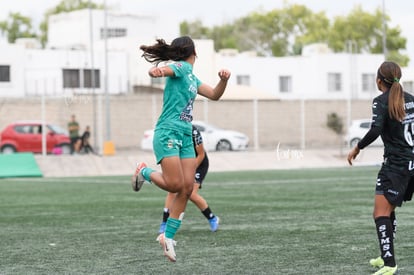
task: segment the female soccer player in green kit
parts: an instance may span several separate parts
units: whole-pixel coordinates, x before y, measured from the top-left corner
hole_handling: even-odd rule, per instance
[[[180,226],[189,197],[192,192],[196,167],[195,155],[192,138],[192,119],[193,103],[197,93],[211,100],[218,100],[224,92],[231,74],[228,70],[223,69],[218,72],[219,81],[214,88],[201,82],[193,73],[193,67],[197,56],[193,40],[188,35],[174,39],[170,45],[160,38],[155,45],[148,46],[143,45],[139,48],[144,52],[143,56],[147,61],[157,65],[149,70],[149,75],[154,78],[161,77],[167,77],[164,91],[162,112],[156,124],[154,133],[153,146],[157,162],[161,165],[162,173],[147,167],[145,163],[139,163],[132,179],[132,186],[135,191],[139,191],[145,181],[154,183],[160,188],[176,195],[171,207],[164,235],[159,239],[164,251],[164,255],[172,262],[177,261],[174,247],[175,243],[173,239]],[[170,64],[159,67],[159,63],[165,61],[174,61]]]

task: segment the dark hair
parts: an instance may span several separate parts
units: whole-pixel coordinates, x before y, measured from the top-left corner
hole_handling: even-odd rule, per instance
[[[173,40],[170,46],[162,39],[156,39],[157,43],[151,46],[141,45],[140,48],[144,52],[142,56],[149,62],[157,65],[161,62],[171,60],[176,61],[185,60],[192,55],[196,55],[194,43],[190,37],[186,36],[182,36]]]
[[[388,110],[390,117],[400,121],[402,121],[406,115],[404,107],[404,94],[403,89],[399,82],[402,76],[401,69],[398,64],[390,61],[387,61],[382,63],[378,70],[377,74],[377,78],[381,80],[384,85],[389,88]]]

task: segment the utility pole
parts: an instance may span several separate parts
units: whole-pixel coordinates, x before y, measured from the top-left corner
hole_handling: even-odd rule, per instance
[[[387,52],[386,37],[387,39],[386,30],[386,22],[385,5],[385,0],[382,0],[382,17],[383,37],[382,35],[383,50],[384,60],[388,59],[387,58]]]
[[[104,56],[105,64],[104,85],[105,101],[106,113],[106,141],[110,141],[111,139],[110,109],[110,100],[108,88],[108,38],[108,34],[107,13],[107,9],[106,0],[104,0]]]
[[[95,144],[97,145],[99,150],[100,146],[100,145],[97,141],[98,139],[97,132],[97,113],[95,87],[95,71],[94,58],[93,27],[93,15],[91,6],[91,2],[92,1],[88,0],[89,20],[89,38],[90,46],[89,44],[90,50],[90,59],[91,65],[90,63],[91,70],[90,68],[91,74],[91,89],[93,100],[93,132]]]

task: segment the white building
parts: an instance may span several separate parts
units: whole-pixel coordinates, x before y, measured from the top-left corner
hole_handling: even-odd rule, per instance
[[[65,96],[72,94],[89,93],[104,93],[104,88],[105,62],[103,50],[97,49],[94,53],[94,65],[91,64],[91,51],[63,49],[58,50],[25,48],[24,46],[16,44],[0,44],[0,97],[20,97],[44,94],[50,95]],[[129,91],[128,56],[124,51],[110,51],[107,56],[108,62],[108,66],[117,70],[108,70],[108,92],[112,94],[126,93]]]
[[[48,39],[47,49],[36,48],[35,44],[27,39],[22,39],[11,45],[6,43],[0,44],[0,97],[19,97],[42,94],[55,95],[63,95],[85,93],[102,93],[106,90],[111,94],[120,94],[130,92],[130,88],[136,84],[132,83],[131,78],[135,79],[139,68],[137,64],[139,45],[144,43],[153,43],[158,29],[177,35],[178,27],[164,22],[167,18],[160,18],[153,16],[140,16],[108,12],[106,16],[107,32],[105,33],[105,12],[101,10],[80,10],[72,12],[54,15],[49,18]],[[107,74],[107,87],[104,86]],[[105,34],[107,38],[105,42]]]
[[[110,94],[121,94],[131,92],[135,86],[162,86],[165,80],[149,78],[147,71],[152,65],[142,58],[139,46],[144,44],[149,45],[155,43],[155,38],[162,38],[169,42],[178,35],[178,26],[168,23],[169,18],[160,18],[153,16],[140,16],[108,12],[106,16],[107,28],[105,41],[105,12],[101,10],[82,10],[50,16],[47,49],[34,49],[33,44],[26,40],[21,43],[11,44],[0,44],[0,97],[19,97],[42,94],[61,95],[76,93],[105,93],[105,78],[107,74],[108,85],[107,89]],[[259,57],[252,53],[239,53],[235,50],[223,50],[218,53],[214,51],[213,40],[195,40],[198,57],[194,67],[195,74],[204,82],[214,86],[218,80],[217,71],[222,68],[228,68],[232,73],[226,94],[233,93],[229,98],[237,98],[237,93],[242,87],[255,98],[254,93],[284,100],[307,99],[369,99],[377,95],[375,80],[377,67],[383,62],[383,55],[365,54],[332,53],[326,46],[319,44],[312,45],[305,48],[302,56],[282,57]],[[402,81],[406,90],[414,91],[414,69],[404,69]]]
[[[0,43],[0,97],[20,97],[24,96],[24,89],[25,77],[24,79],[25,50],[24,46],[20,45],[15,45],[4,43]]]
[[[219,66],[231,68],[232,74],[232,78],[231,83],[250,86],[274,95],[278,98],[286,100],[303,98],[306,99],[346,99],[350,96],[355,99],[364,99],[371,98],[377,91],[375,84],[376,69],[383,60],[383,55],[359,55],[324,53],[316,53],[308,56],[303,56],[283,57],[279,58],[273,57],[256,57],[249,55],[240,54],[233,56],[222,56],[218,58],[219,62]]]
[[[135,15],[109,11],[105,14],[104,10],[91,10],[85,9],[66,13],[61,13],[50,16],[49,20],[48,37],[48,48],[63,48],[90,49],[92,43],[102,42],[106,36],[108,38],[115,38],[128,37],[137,40],[135,41],[152,39],[156,37],[161,37],[165,39],[171,39],[177,36],[179,32],[179,26],[174,24],[169,24],[169,18],[149,15]],[[106,19],[106,28],[107,30],[105,34],[105,17]],[[161,36],[164,34],[169,34],[169,37]]]
[[[219,57],[216,57],[218,67],[226,67],[231,69],[232,73],[231,84],[246,85],[273,95],[281,100],[310,99],[370,99],[379,94],[376,85],[376,70],[384,60],[383,55],[379,54],[364,54],[334,53],[320,44],[315,44],[304,48],[302,56],[280,57],[258,57],[251,53],[239,53],[233,50],[224,50],[218,53]],[[414,69],[403,68],[402,84],[407,91],[414,93]]]

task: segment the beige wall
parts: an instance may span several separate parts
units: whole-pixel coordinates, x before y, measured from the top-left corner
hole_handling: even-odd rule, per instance
[[[162,94],[158,92],[153,93],[142,92],[132,95],[110,96],[111,132],[111,138],[117,149],[138,148],[143,134],[144,130],[152,128],[161,109]],[[275,148],[279,143],[286,147],[299,148],[301,144],[301,101],[292,101],[265,100],[257,102],[258,134],[260,148]],[[239,101],[233,100],[213,102],[209,101],[197,100],[194,105],[194,120],[205,120],[220,127],[236,130],[247,134],[251,140],[250,147],[254,146],[254,105],[252,101]],[[327,113],[336,112],[346,124],[347,102],[342,100],[312,100],[304,102],[305,110],[305,148],[318,148],[338,146],[339,139],[335,133],[326,127]],[[45,108],[46,120],[66,127],[70,114],[76,114],[82,130],[86,125],[92,126],[92,138],[94,138],[95,122],[99,126],[99,114],[98,110],[99,102],[89,95],[78,95],[70,98],[48,98],[45,102]],[[6,98],[0,98],[0,128],[2,129],[9,123],[16,120],[41,119],[41,98],[18,99]],[[352,119],[369,118],[371,114],[371,100],[366,100],[352,101]],[[103,113],[102,131],[105,141],[105,113]],[[105,98],[102,98],[101,106],[105,112]]]

